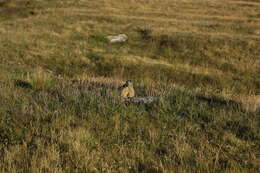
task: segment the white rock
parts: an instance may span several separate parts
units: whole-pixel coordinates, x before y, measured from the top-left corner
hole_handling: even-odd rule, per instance
[[[108,36],[107,38],[110,42],[111,43],[123,42],[127,41],[128,38],[127,35],[123,34],[120,34],[116,36]]]

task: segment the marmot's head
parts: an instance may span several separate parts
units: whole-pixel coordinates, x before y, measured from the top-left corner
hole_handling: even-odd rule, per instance
[[[127,80],[124,85],[120,86],[118,89],[118,90],[122,90],[124,88],[131,86],[133,86],[133,82],[131,80]]]
[[[128,86],[133,86],[133,82],[131,80],[127,80],[125,84],[128,88]]]

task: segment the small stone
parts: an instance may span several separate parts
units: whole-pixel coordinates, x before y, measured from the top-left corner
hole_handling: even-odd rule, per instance
[[[151,103],[159,98],[157,97],[148,96],[146,97],[137,97],[131,98],[131,102],[136,103],[143,103],[144,104]]]
[[[123,34],[120,34],[116,36],[107,36],[107,38],[110,42],[111,43],[124,42],[128,40],[128,39],[127,35]]]

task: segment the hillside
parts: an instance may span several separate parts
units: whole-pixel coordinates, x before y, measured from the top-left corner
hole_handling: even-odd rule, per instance
[[[0,172],[37,172],[41,173],[56,172],[113,172],[132,173],[136,172],[151,173],[192,172],[260,172],[260,5],[260,0],[92,0],[0,0]],[[129,79],[133,80],[137,96],[159,96],[159,100],[151,104],[124,104],[116,88]],[[115,35],[125,33],[129,39],[125,42],[112,44],[105,38],[109,35]]]

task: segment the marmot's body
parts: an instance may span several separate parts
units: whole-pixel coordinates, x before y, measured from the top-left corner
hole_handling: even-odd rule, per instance
[[[123,88],[121,92],[121,96],[124,98],[130,98],[134,97],[135,92],[133,86],[128,86],[130,87]]]
[[[121,96],[125,99],[133,98],[135,94],[134,87],[133,89],[133,84],[131,80],[128,80],[123,86],[119,87],[119,90],[121,90]]]

